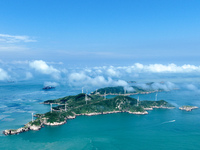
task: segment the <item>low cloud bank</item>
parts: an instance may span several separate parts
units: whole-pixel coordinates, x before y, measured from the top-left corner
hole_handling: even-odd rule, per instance
[[[138,63],[137,63],[132,66],[133,70],[135,70],[147,72],[160,73],[164,72],[169,73],[167,72],[172,73],[185,73],[189,72],[198,71],[199,73],[200,69],[200,66],[196,66],[187,64],[181,66],[177,66],[177,65],[172,63],[172,64],[165,65],[161,64],[155,64],[145,65]]]
[[[71,85],[80,86],[84,85],[87,86],[93,86],[97,87],[110,86],[124,86],[124,87],[128,86],[128,83],[126,81],[122,80],[114,80],[111,78],[110,77],[106,78],[103,76],[101,76],[91,77],[87,75],[83,72],[79,73],[71,73],[68,78],[69,82]]]
[[[184,87],[187,87],[185,88],[191,91],[193,91],[197,93],[200,93],[200,90],[197,85],[192,84],[188,84]]]
[[[33,76],[31,72],[26,72],[26,75],[25,80],[29,80],[29,79],[33,78]]]
[[[44,85],[44,87],[49,86],[55,87],[60,85],[56,82],[45,82]]]
[[[172,63],[167,65],[161,64],[151,64],[145,65],[140,63],[136,63],[132,65],[128,66],[103,66],[97,67],[99,66],[93,67],[73,67],[65,68],[62,62],[57,62],[59,63],[53,62],[46,62],[42,60],[38,60],[30,61],[27,60],[23,61],[19,61],[6,62],[0,61],[0,76],[0,80],[16,79],[17,80],[27,80],[38,77],[44,77],[49,79],[47,80],[52,80],[52,78],[57,82],[64,82],[74,86],[79,85],[84,85],[97,87],[106,86],[123,86],[127,88],[126,90],[133,90],[127,85],[126,81],[138,81],[144,79],[149,79],[149,81],[159,81],[153,79],[158,79],[159,77],[162,81],[162,77],[165,82],[167,78],[170,77],[169,80],[177,76],[182,76],[181,80],[188,77],[197,77],[200,72],[200,66],[190,65],[192,64],[177,65]],[[161,88],[165,90],[170,90],[173,85],[168,82],[164,84],[156,83],[152,84],[151,87],[145,85],[139,85],[145,88],[151,88],[156,89]]]
[[[90,76],[85,74],[84,72],[79,72],[81,73],[71,73],[69,76],[68,80],[70,85],[75,86],[80,86],[95,87],[99,87],[116,86],[123,86],[125,90],[130,91],[128,92],[134,91],[134,87],[133,89],[126,81],[122,80],[114,80],[110,77],[106,78],[103,76],[90,77]],[[178,88],[178,86],[171,82],[153,82],[148,84],[144,83],[140,84],[136,84],[134,85],[142,89],[147,90],[160,90],[169,91]]]
[[[60,79],[60,71],[56,69],[52,66],[46,65],[48,64],[44,61],[40,60],[36,60],[29,63],[29,65],[30,67],[43,74],[50,75],[54,78],[56,79]]]
[[[0,81],[9,80],[10,78],[10,77],[6,71],[0,68]]]
[[[185,73],[196,72],[200,72],[200,66],[191,65],[189,64],[185,64],[181,66],[179,66],[173,63],[167,65],[159,64],[154,64],[144,65],[140,63],[135,63],[134,65],[130,66],[112,67],[114,66],[106,67],[107,66],[99,67],[95,67],[92,69],[98,70],[100,72],[105,71],[111,76],[118,76],[124,72],[129,73],[140,73],[144,72],[157,73]]]
[[[148,90],[161,90],[168,91],[173,90],[178,88],[178,86],[171,82],[153,82],[155,83],[145,84],[137,84],[135,85],[143,89]]]

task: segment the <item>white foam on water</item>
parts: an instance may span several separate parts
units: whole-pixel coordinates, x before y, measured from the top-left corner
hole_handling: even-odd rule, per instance
[[[3,119],[11,115],[0,115],[0,119]]]
[[[16,101],[14,102],[18,101],[16,102],[22,102],[24,100],[20,99],[15,99],[11,101]]]
[[[4,105],[1,105],[0,108],[6,108],[8,106]]]
[[[14,109],[6,111],[5,111],[2,113],[6,114],[10,113],[9,114],[13,113],[17,113],[15,112],[20,113],[25,113],[26,111],[18,109]]]
[[[34,113],[35,115],[36,111],[26,111],[29,113]]]
[[[16,119],[13,118],[6,118],[2,119],[2,121],[12,121]]]
[[[176,121],[177,120],[169,120],[171,121],[167,121],[160,124],[172,123]]]

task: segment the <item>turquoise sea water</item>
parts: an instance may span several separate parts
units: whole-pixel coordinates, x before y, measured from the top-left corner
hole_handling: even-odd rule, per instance
[[[178,110],[179,105],[187,104],[200,106],[199,101],[200,94],[182,89],[169,92],[163,92],[158,94],[158,99],[163,99],[175,105],[177,108],[169,110],[161,109],[150,110],[148,115],[136,115],[125,113],[110,114],[93,116],[79,116],[75,119],[66,121],[68,122],[61,126],[52,127],[46,126],[39,131],[30,131],[18,135],[6,136],[0,133],[0,149],[63,149],[73,149],[100,150],[113,149],[122,150],[126,149],[135,150],[151,149],[158,150],[162,149],[165,150],[170,149],[199,150],[200,146],[199,140],[200,138],[200,109],[197,109],[190,112],[186,112]],[[73,95],[81,92],[81,88],[77,88],[62,86],[57,87],[56,90],[48,91],[42,91],[41,89],[43,85],[38,82],[31,82],[27,83],[21,82],[16,83],[5,83],[0,85],[0,127],[1,133],[4,129],[15,128],[19,128],[24,124],[31,120],[31,112],[41,113],[49,111],[49,105],[38,104],[44,100],[56,98],[68,95]],[[140,100],[154,100],[155,96],[155,93],[145,95],[140,95]],[[138,95],[134,95],[136,99]]]

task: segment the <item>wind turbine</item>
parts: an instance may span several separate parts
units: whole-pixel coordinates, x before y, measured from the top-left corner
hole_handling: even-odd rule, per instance
[[[104,97],[104,101],[106,98],[106,92],[105,90]]]
[[[32,123],[33,121],[33,111],[32,113]]]
[[[82,94],[83,92],[83,86],[82,88]]]
[[[137,105],[138,107],[139,99],[139,95],[137,101]]]
[[[67,110],[66,107],[67,104],[65,102],[65,112]]]
[[[52,102],[51,104],[51,114],[52,112]]]
[[[157,101],[157,92],[155,96],[155,101]]]
[[[87,96],[87,92],[85,95],[85,100],[87,105],[87,100],[88,100]]]

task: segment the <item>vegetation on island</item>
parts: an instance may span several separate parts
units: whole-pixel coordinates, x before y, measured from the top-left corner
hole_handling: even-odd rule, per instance
[[[63,119],[63,117],[69,118],[70,117],[77,115],[82,115],[82,114],[86,115],[92,113],[96,113],[100,114],[104,113],[117,111],[120,112],[141,112],[141,113],[145,112],[145,108],[165,108],[174,107],[174,106],[163,100],[157,101],[138,101],[137,99],[129,97],[129,96],[120,95],[113,98],[107,99],[99,95],[88,95],[84,93],[83,93],[73,96],[68,96],[54,100],[50,100],[44,101],[44,104],[49,104],[53,103],[54,104],[58,104],[58,106],[54,107],[53,108],[53,113],[55,110],[58,114],[56,115],[49,112],[43,115],[45,116],[42,117],[48,118],[52,117],[55,119],[53,119],[55,122],[58,117]]]
[[[144,107],[144,108],[159,107],[166,107],[170,108],[171,107],[175,107],[173,105],[163,100],[156,101],[152,101],[144,100],[145,101],[140,101],[140,105]]]
[[[112,113],[119,112],[125,112],[139,114],[147,114],[146,108],[152,108],[150,109],[157,108],[174,108],[174,106],[163,100],[157,101],[140,101],[134,98],[128,96],[124,94],[120,94],[118,93],[122,93],[122,91],[124,91],[123,87],[106,87],[108,88],[99,89],[99,94],[97,93],[88,94],[82,93],[77,95],[60,98],[53,100],[48,100],[43,102],[43,104],[56,104],[56,107],[52,107],[51,111],[43,114],[35,114],[34,116],[38,118],[33,121],[32,123],[32,121],[28,123],[23,127],[16,130],[5,130],[4,133],[5,135],[12,134],[17,134],[25,131],[32,130],[38,130],[42,127],[43,123],[45,125],[60,125],[66,122],[67,119],[71,119],[74,118],[79,115],[92,115]],[[105,90],[109,92],[106,93],[117,93],[119,94],[119,95],[112,98],[106,99],[106,97],[102,96],[101,93],[104,93]],[[144,91],[144,90],[137,88],[138,89],[135,88],[137,92],[140,91]]]
[[[130,90],[126,90],[123,86],[117,86],[115,87],[109,87],[101,88],[91,93],[93,95],[99,94],[102,95],[106,94],[109,95],[114,95],[129,94],[138,94],[151,93],[153,92],[164,91],[161,89],[156,90],[152,89],[145,89],[139,86],[130,86],[128,89]],[[150,85],[154,83],[153,82],[151,83],[146,83],[146,85]]]
[[[39,126],[41,125],[41,122],[39,118],[37,118],[37,119],[32,122],[31,120],[30,124],[32,125]]]

